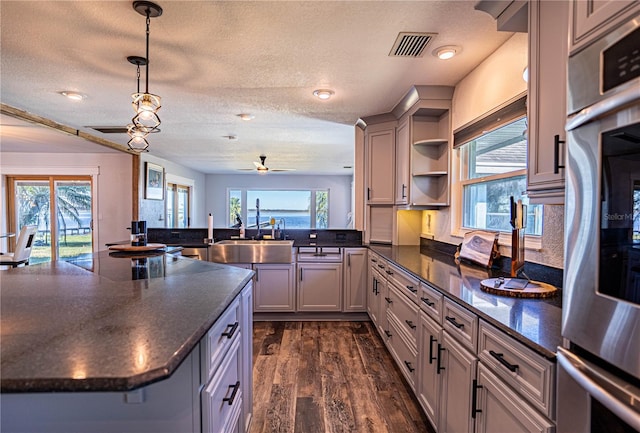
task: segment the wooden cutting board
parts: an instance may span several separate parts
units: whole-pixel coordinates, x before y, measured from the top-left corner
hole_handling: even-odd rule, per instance
[[[116,251],[134,252],[138,252],[153,251],[165,248],[166,246],[165,244],[155,243],[149,243],[144,246],[134,246],[126,244],[122,245],[113,245],[109,247],[109,250]]]
[[[500,278],[490,278],[481,281],[480,286],[483,291],[497,295],[522,298],[546,298],[554,296],[558,290],[556,287],[546,283],[513,278],[504,278],[503,284],[496,284],[500,282]]]

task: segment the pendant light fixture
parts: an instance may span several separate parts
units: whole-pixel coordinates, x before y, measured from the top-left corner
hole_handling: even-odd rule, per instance
[[[163,11],[161,7],[153,2],[145,1],[133,1],[133,9],[140,14],[146,17],[146,56],[144,65],[146,66],[145,80],[146,82],[144,93],[139,92],[132,94],[133,103],[132,101],[133,108],[136,113],[132,120],[133,124],[138,128],[145,130],[149,133],[159,132],[160,120],[157,113],[161,106],[161,100],[160,96],[149,93],[149,49],[150,27],[150,18],[161,16]]]
[[[149,133],[149,129],[147,127],[139,125],[135,123],[127,124],[127,132],[130,137],[128,144],[129,148],[133,151],[141,153],[142,152],[148,152],[149,143],[146,139]],[[137,66],[137,71],[136,75],[137,79],[137,93],[133,95],[140,94],[140,67],[147,64],[146,58],[138,56],[130,56],[126,59],[131,63]]]

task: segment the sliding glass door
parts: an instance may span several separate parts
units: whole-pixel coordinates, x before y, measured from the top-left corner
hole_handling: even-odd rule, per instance
[[[31,176],[29,177],[9,177],[7,184],[12,190],[9,206],[12,217],[10,222],[11,230],[18,234],[23,225],[37,225],[37,234],[31,251],[30,264],[60,259],[66,259],[92,253],[93,245],[92,185],[90,177],[48,176]]]

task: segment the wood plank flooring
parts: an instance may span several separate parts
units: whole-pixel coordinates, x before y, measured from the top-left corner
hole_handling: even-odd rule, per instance
[[[433,433],[431,427],[371,322],[254,322],[254,358],[253,371],[254,385],[253,420],[250,433],[344,433],[362,432],[373,433]]]

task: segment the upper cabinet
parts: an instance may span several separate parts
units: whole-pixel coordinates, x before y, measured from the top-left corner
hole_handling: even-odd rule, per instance
[[[367,172],[365,177],[366,197],[366,203],[370,205],[394,205],[394,197],[395,143],[396,134],[395,121],[378,124],[368,125],[365,130],[366,150],[366,157],[367,161],[366,168]]]
[[[573,1],[571,7],[571,28],[570,41],[571,45],[570,52],[574,53],[609,31],[622,22],[628,19],[640,11],[640,2],[637,0],[581,0],[577,1]]]
[[[529,1],[529,68],[528,91],[528,133],[527,190],[531,203],[558,204],[564,203],[564,168],[565,138],[564,127],[566,120],[566,77],[567,41],[569,17],[569,2]]]
[[[410,145],[410,116],[403,116],[398,125],[396,132],[396,151],[395,155],[396,165],[395,205],[407,205],[409,202],[409,191],[410,181],[409,162],[411,146]]]

